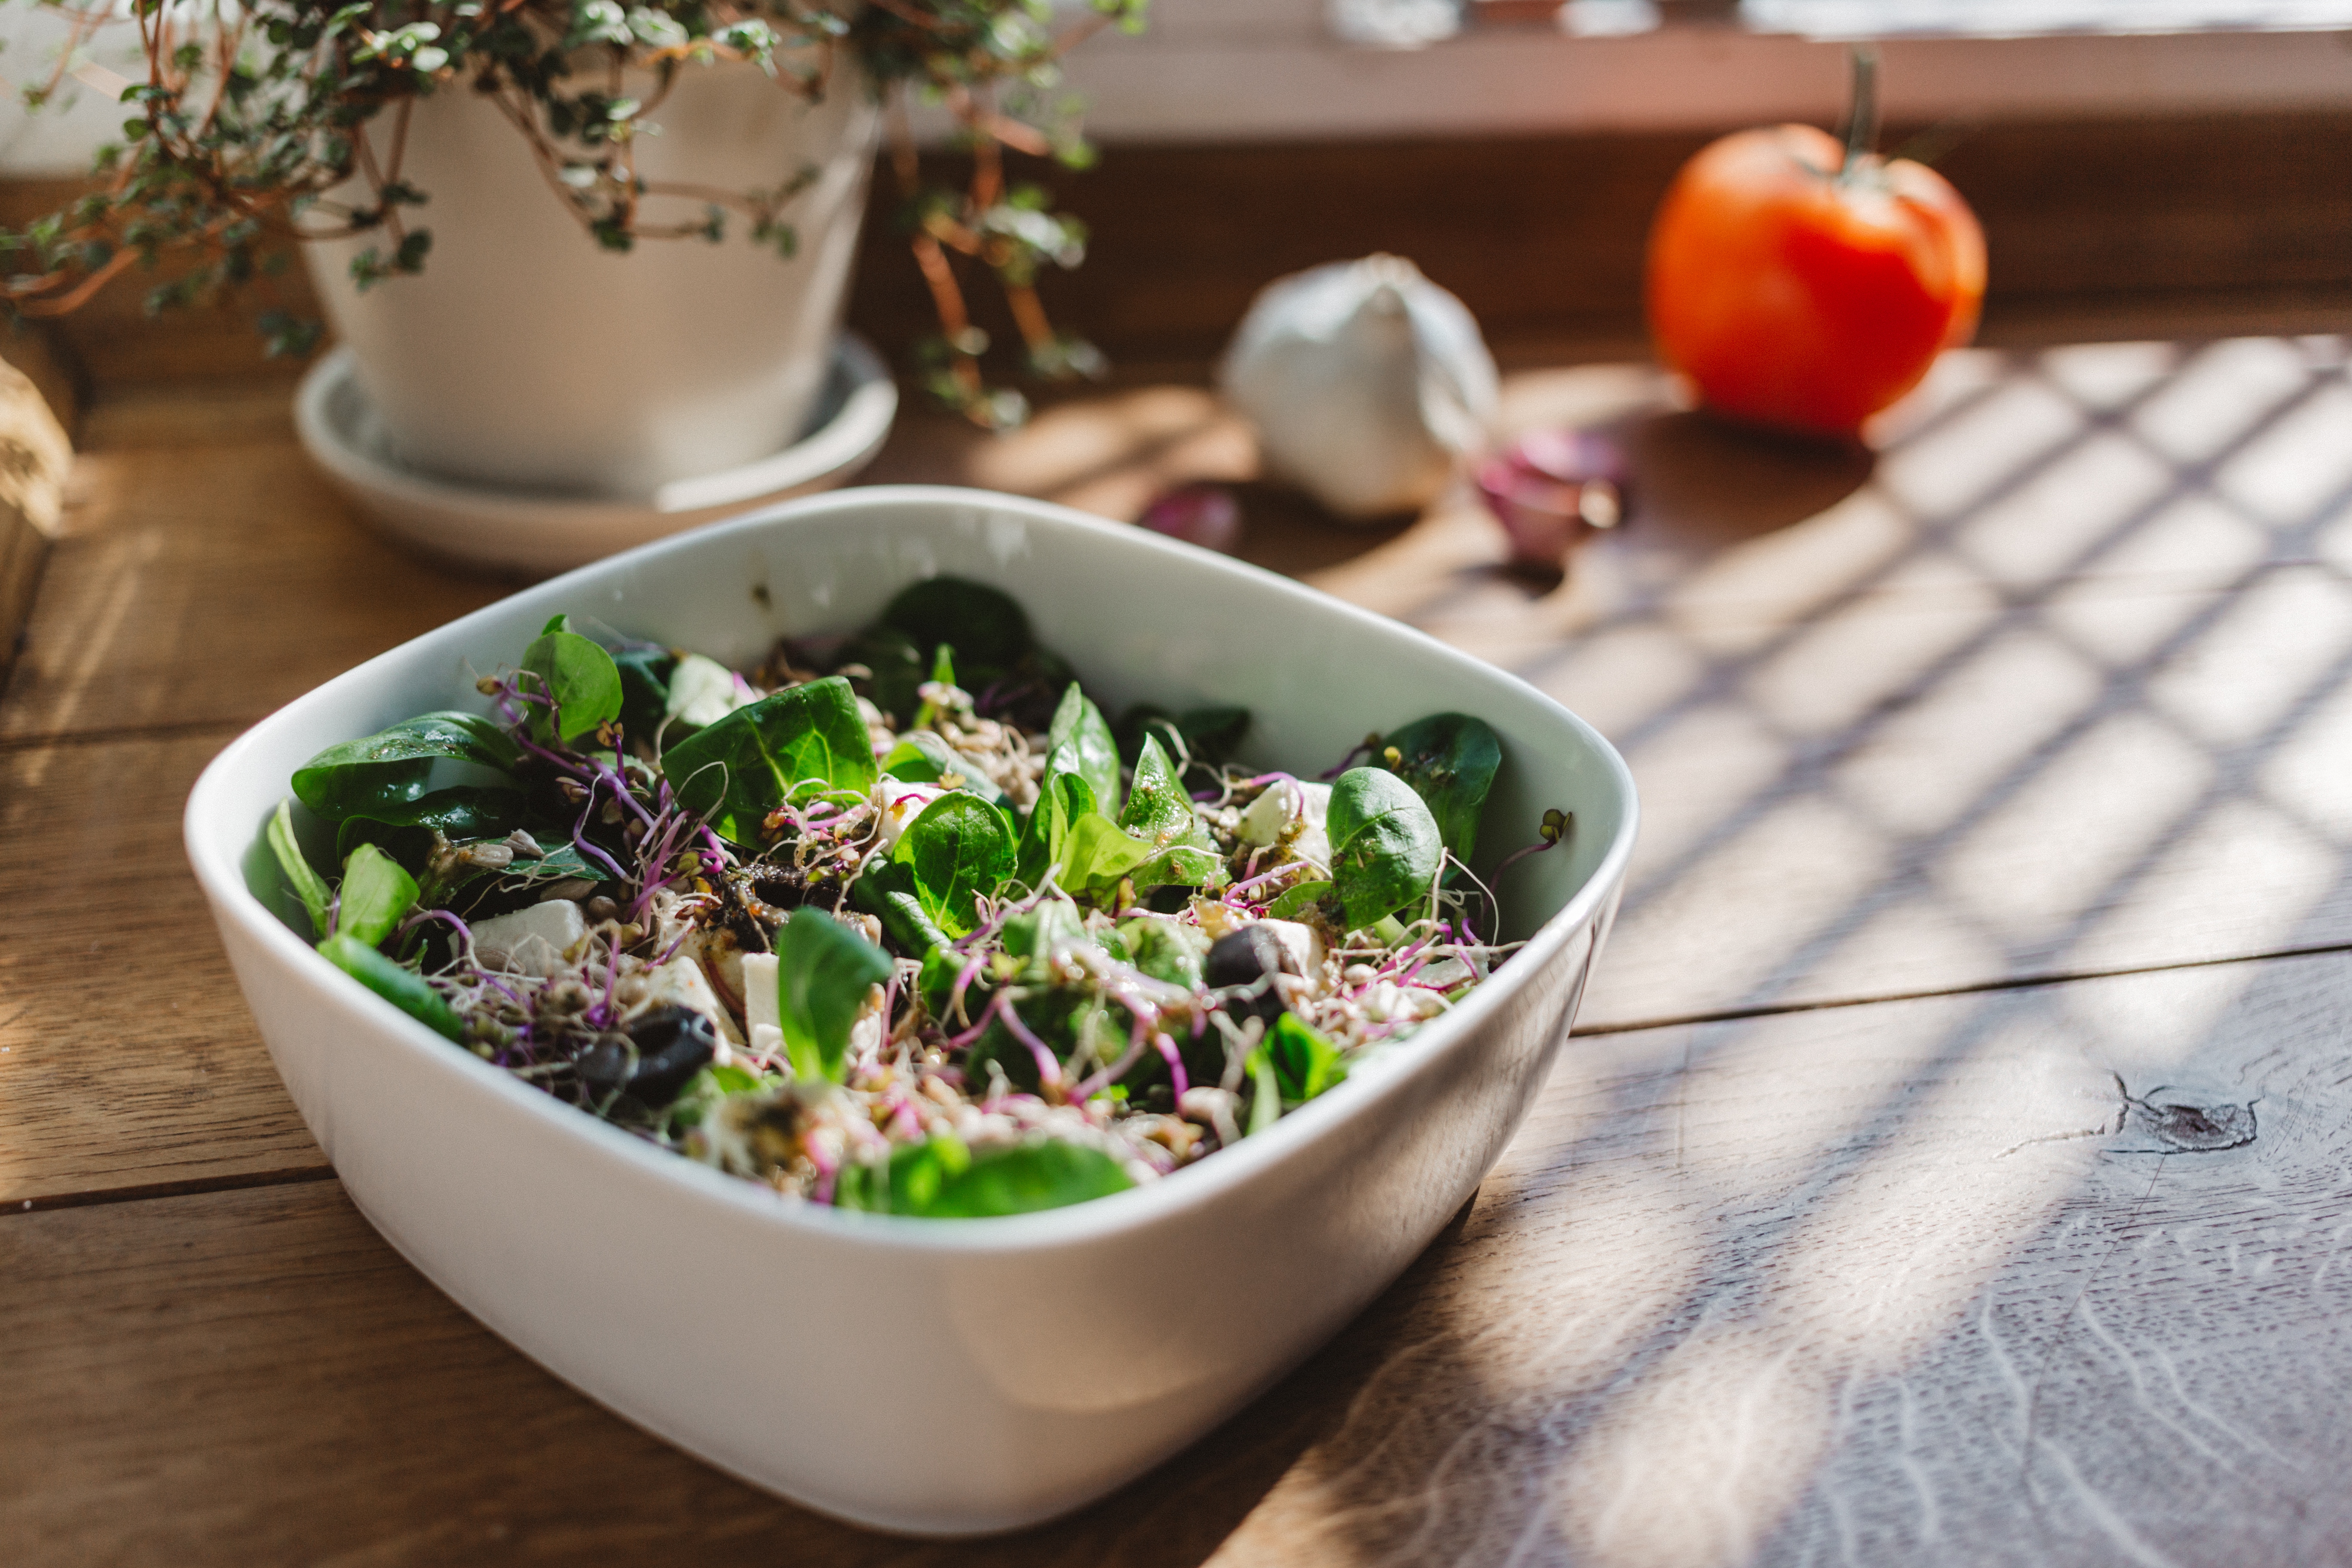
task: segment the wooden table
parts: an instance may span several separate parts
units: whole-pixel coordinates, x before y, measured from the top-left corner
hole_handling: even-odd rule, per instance
[[[2112,345],[1950,358],[1876,459],[1789,450],[1664,411],[1645,372],[1591,367],[1515,378],[1512,419],[1615,421],[1641,458],[1638,521],[1551,589],[1500,572],[1496,537],[1465,504],[1369,535],[1331,531],[1255,489],[1247,552],[1475,649],[1587,713],[1625,750],[1643,790],[1643,845],[1577,1038],[1512,1150],[1455,1226],[1362,1318],[1273,1394],[1151,1476],[1060,1525],[989,1543],[908,1543],[820,1520],[724,1479],[592,1405],[477,1326],[403,1264],[352,1211],[279,1089],[183,865],[177,815],[193,776],[232,733],[322,679],[501,591],[395,552],[358,528],[294,449],[280,383],[126,392],[92,405],[26,652],[0,706],[0,1558],[9,1563],[2305,1563],[2352,1559],[2352,395],[2341,339]],[[1066,405],[1003,443],[911,417],[873,478],[966,478],[1129,515],[1169,478],[1249,475],[1249,441],[1197,390],[1153,386]]]

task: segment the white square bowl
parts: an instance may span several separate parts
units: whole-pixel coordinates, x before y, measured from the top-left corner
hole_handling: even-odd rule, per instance
[[[907,487],[847,490],[656,543],[531,588],[369,661],[274,713],[228,746],[198,780],[184,816],[188,853],[275,1064],[354,1203],[396,1248],[467,1310],[568,1383],[632,1421],[751,1483],[845,1520],[914,1534],[967,1534],[1016,1528],[1077,1508],[1144,1471],[1239,1408],[1318,1346],[1398,1275],[1469,1196],[1512,1135],[1563,1041],[1615,907],[1636,826],[1633,784],[1621,758],[1591,728],[1526,684],[1416,632],[1267,573],[1059,507],[982,491]],[[944,573],[991,583],[1013,595],[1112,714],[1132,702],[1247,704],[1252,760],[1312,773],[1372,731],[1446,709],[1481,714],[1501,735],[1505,757],[1482,826],[1480,862],[1533,839],[1547,806],[1574,812],[1570,841],[1514,868],[1504,889],[1506,933],[1528,944],[1460,1006],[1266,1131],[1150,1186],[1056,1211],[988,1220],[923,1220],[832,1211],[705,1168],[596,1121],[446,1042],[320,960],[285,918],[295,911],[259,836],[296,767],[320,749],[431,709],[483,709],[475,677],[510,664],[550,615],[749,662],[778,638],[858,627],[910,581]]]

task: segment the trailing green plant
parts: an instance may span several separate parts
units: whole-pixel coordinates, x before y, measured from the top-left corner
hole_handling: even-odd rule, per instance
[[[176,264],[147,294],[149,311],[220,300],[281,267],[286,240],[377,237],[351,263],[362,289],[424,269],[432,246],[423,212],[431,195],[404,176],[404,153],[415,104],[441,91],[481,94],[504,115],[588,240],[624,252],[642,242],[751,242],[794,255],[793,202],[814,178],[807,168],[766,189],[731,190],[641,178],[635,156],[670,93],[693,68],[749,61],[799,97],[870,89],[886,100],[903,228],[941,327],[918,352],[927,389],[984,426],[1017,423],[1026,403],[982,375],[988,340],[968,309],[966,273],[986,272],[1005,293],[1029,372],[1051,380],[1100,373],[1099,352],[1049,321],[1035,288],[1039,274],[1082,261],[1087,232],[1041,187],[1007,173],[1007,150],[1079,168],[1092,161],[1070,100],[1057,97],[1062,55],[1101,26],[1139,29],[1147,0],[1088,0],[1091,14],[1057,32],[1049,0],[37,0],[67,20],[69,36],[52,73],[23,96],[36,109],[57,93],[69,69],[84,84],[117,93],[127,112],[120,140],[98,153],[99,187],[61,210],[0,237],[13,265],[0,299],[26,317],[67,314],[128,271]],[[938,182],[915,155],[908,98],[945,107],[971,170],[961,186]],[[82,60],[85,45],[115,26],[135,27],[146,79],[126,80]],[[320,327],[273,309],[260,317],[269,353],[307,353]],[[648,216],[648,203],[667,196],[696,204],[686,218]]]

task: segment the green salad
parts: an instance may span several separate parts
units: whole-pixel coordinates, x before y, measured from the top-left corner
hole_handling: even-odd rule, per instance
[[[1466,868],[1502,750],[1487,723],[1459,712],[1424,716],[1365,742],[1316,779],[1236,763],[1258,718],[1239,708],[1131,709],[1112,723],[1006,595],[973,582],[935,577],[903,591],[875,625],[842,640],[780,644],[757,668],[736,670],[693,652],[582,633],[558,616],[507,670],[478,681],[493,713],[430,712],[319,753],[291,777],[300,812],[332,828],[334,870],[312,864],[292,800],[278,806],[267,837],[330,963],[457,1045],[587,1112],[670,1150],[815,1204],[911,1215],[979,1216],[1059,1206],[1153,1181],[1268,1127],[1458,1002],[1507,958],[1490,889]],[[1559,843],[1570,821],[1556,810],[1509,862]]]

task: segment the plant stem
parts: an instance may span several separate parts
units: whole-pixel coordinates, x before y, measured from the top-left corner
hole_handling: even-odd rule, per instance
[[[1843,162],[1840,173],[1841,180],[1851,180],[1862,164],[1874,153],[1879,131],[1879,112],[1877,96],[1878,53],[1874,46],[1862,44],[1851,47],[1852,84]]]

